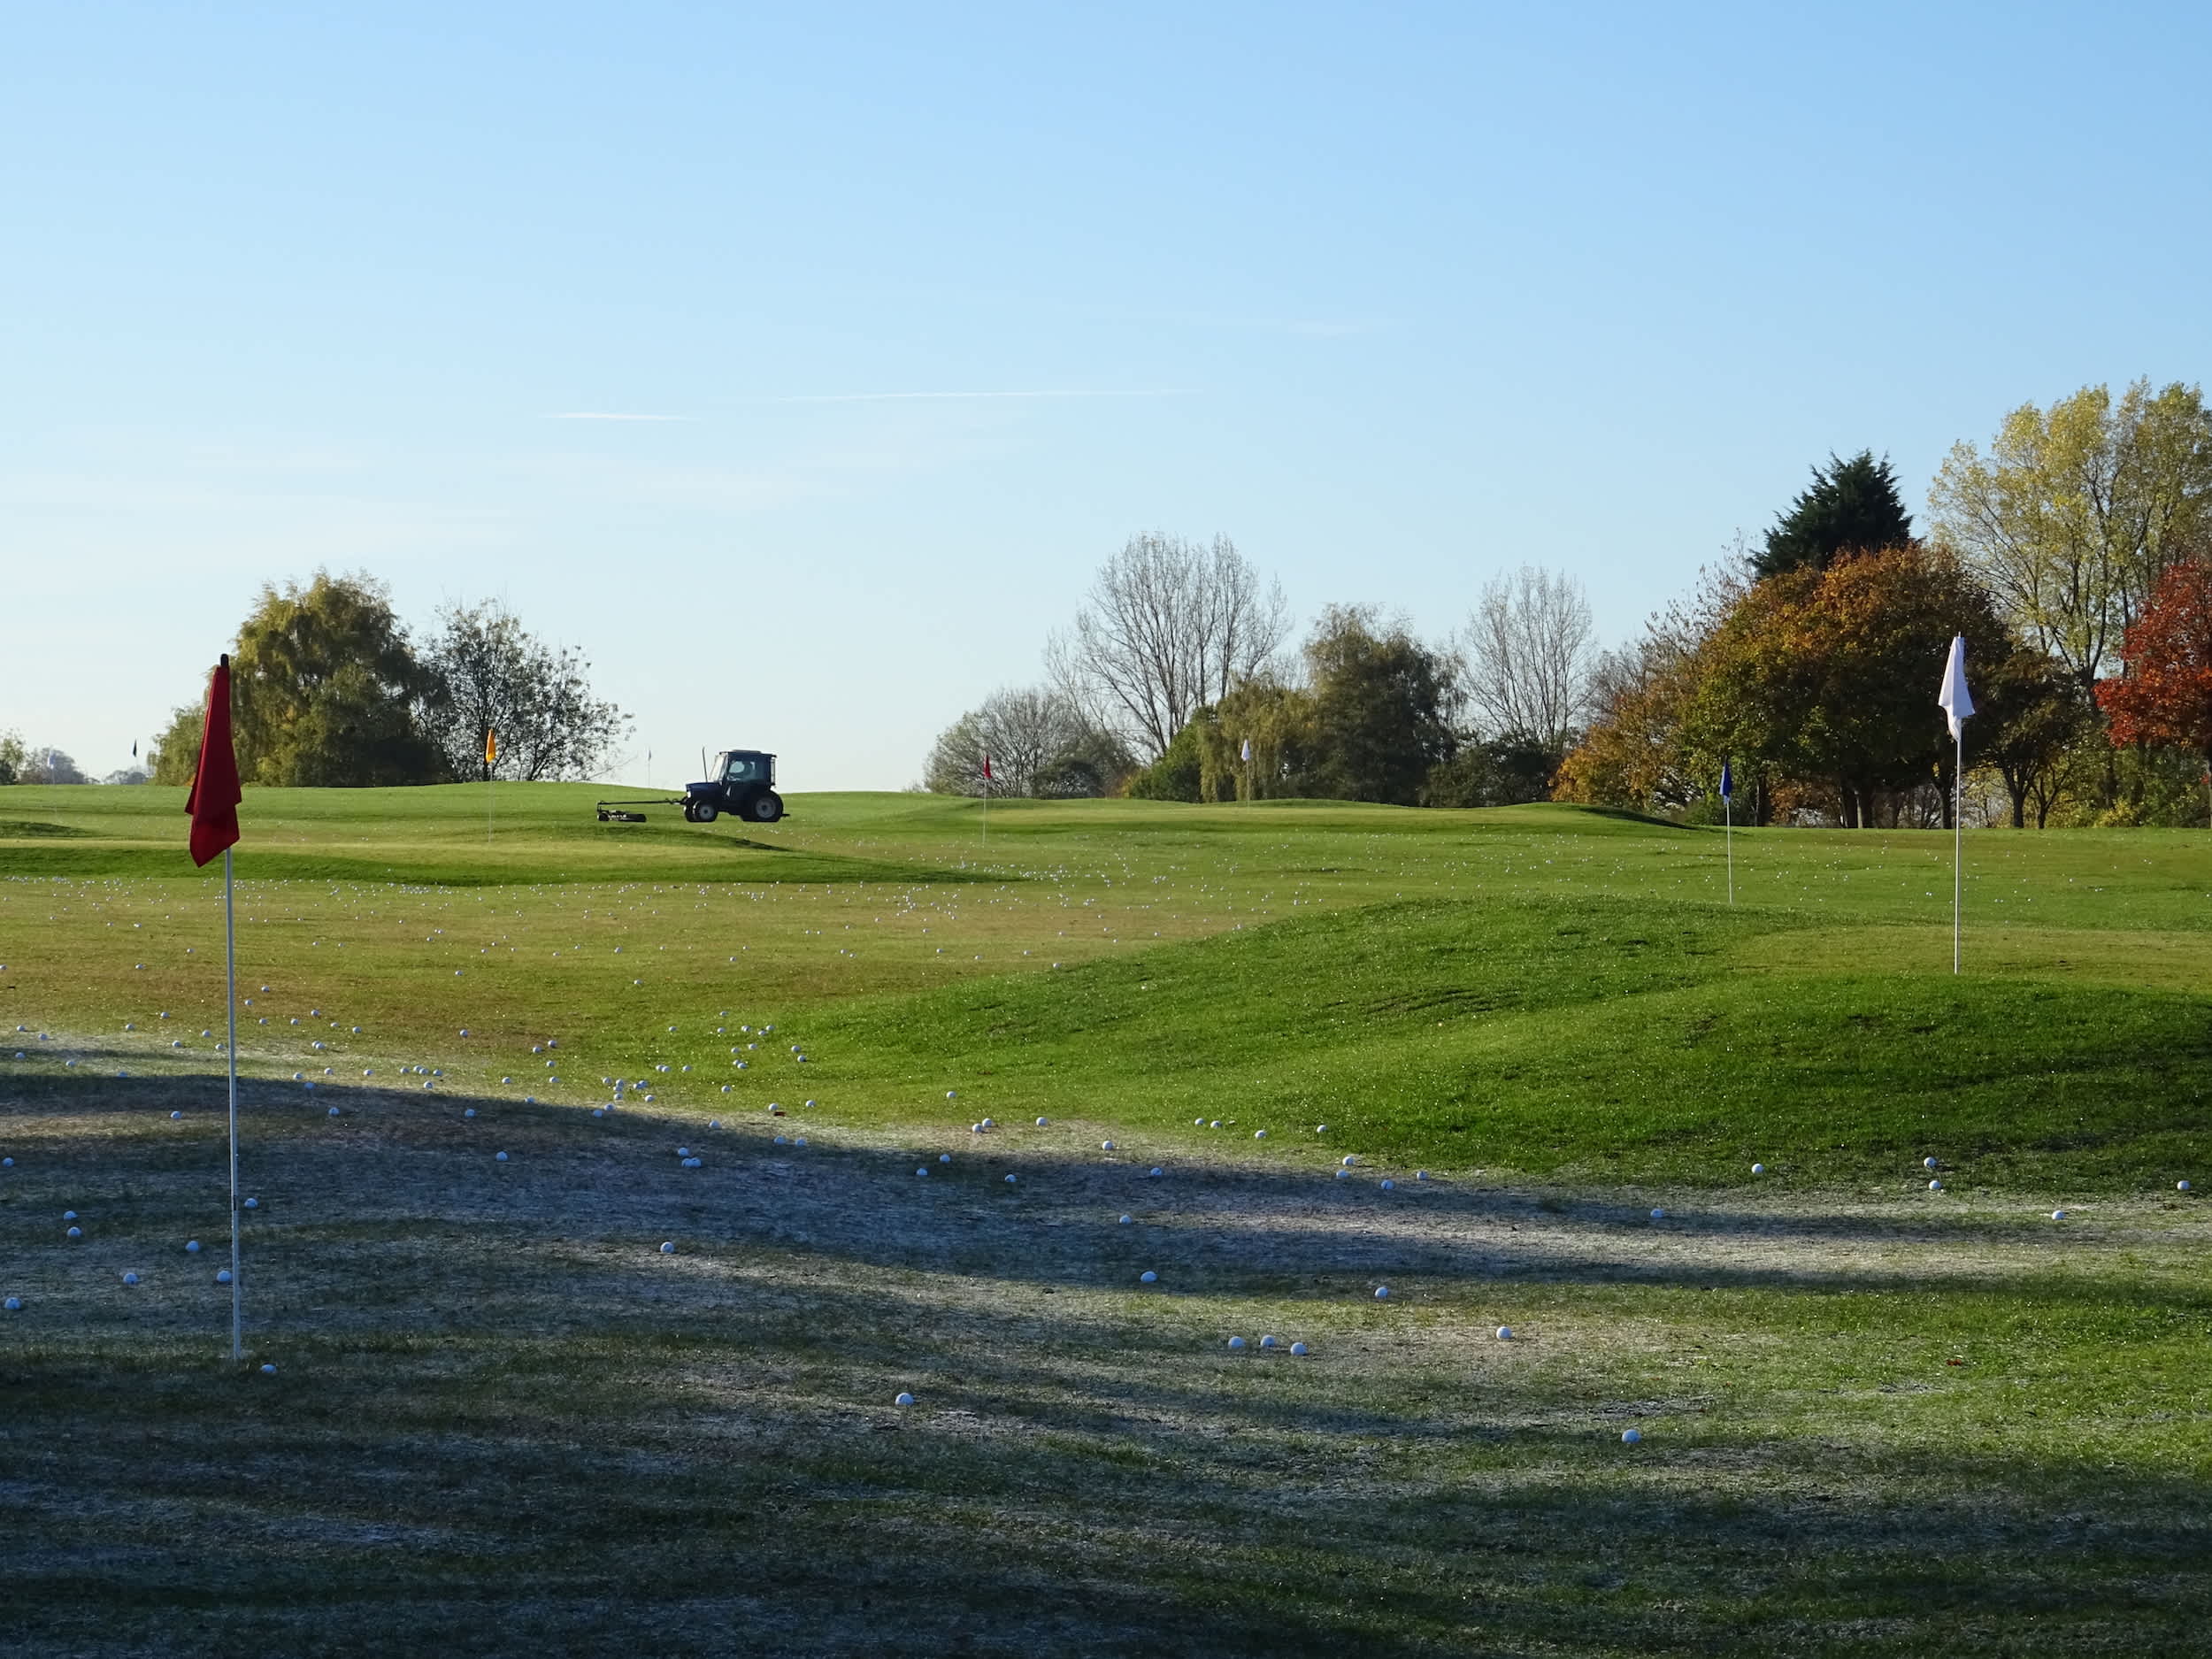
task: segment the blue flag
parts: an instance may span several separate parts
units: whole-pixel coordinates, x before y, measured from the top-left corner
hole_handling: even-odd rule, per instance
[[[1732,798],[1732,772],[1730,764],[1724,760],[1719,791],[1724,799]]]

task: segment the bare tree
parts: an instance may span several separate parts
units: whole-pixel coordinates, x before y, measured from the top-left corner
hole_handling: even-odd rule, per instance
[[[603,770],[614,742],[629,730],[628,718],[615,704],[596,699],[586,676],[589,664],[573,647],[557,649],[541,643],[495,600],[472,606],[449,605],[439,613],[442,630],[428,644],[421,660],[434,690],[425,701],[421,723],[458,779],[542,780],[590,777]],[[487,733],[496,733],[496,761],[488,759]]]
[[[1070,780],[1086,772],[1102,783],[1104,772],[1117,770],[1117,745],[1096,731],[1070,700],[1054,688],[1027,687],[997,691],[939,735],[926,767],[926,787],[936,793],[1012,796],[1097,793]],[[987,781],[983,774],[986,756],[991,771]]]
[[[1554,753],[1563,753],[1589,715],[1601,661],[1595,652],[1592,612],[1580,584],[1568,576],[1526,565],[1486,582],[1463,634],[1464,689],[1484,735],[1494,738],[1517,733],[1533,739]]]
[[[1071,630],[1049,641],[1047,665],[1058,689],[1095,724],[1119,733],[1148,761],[1160,756],[1198,707],[1217,703],[1241,680],[1256,673],[1272,659],[1289,633],[1288,611],[1279,584],[1266,584],[1225,534],[1205,548],[1179,538],[1151,534],[1134,536],[1102,567]]]

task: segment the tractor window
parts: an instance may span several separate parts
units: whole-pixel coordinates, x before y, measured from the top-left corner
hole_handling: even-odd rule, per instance
[[[724,776],[725,782],[738,783],[753,781],[756,777],[757,764],[751,757],[733,756],[727,761]]]

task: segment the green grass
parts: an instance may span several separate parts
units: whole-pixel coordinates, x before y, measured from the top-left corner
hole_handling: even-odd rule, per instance
[[[180,791],[92,788],[0,791],[0,1279],[27,1307],[0,1319],[0,1525],[17,1540],[0,1640],[26,1653],[528,1651],[2143,1654],[2207,1651],[2212,1342],[2200,1208],[2212,1045],[2212,835],[2163,831],[1970,836],[1968,973],[1949,973],[1949,838],[1916,833],[1740,833],[1732,907],[1719,833],[1562,808],[1420,813],[1330,803],[1203,809],[1119,802],[992,805],[910,795],[803,796],[780,826],[598,826],[595,787],[535,786],[481,789],[250,793],[238,865],[252,1344],[274,1379],[223,1365],[220,883],[184,859]],[[605,1075],[645,1081],[655,1098],[595,1119]],[[1225,1349],[1230,1332],[1308,1340],[1308,1359]]]

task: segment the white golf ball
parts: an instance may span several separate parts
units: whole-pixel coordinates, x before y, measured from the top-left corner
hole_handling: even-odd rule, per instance
[[[1257,1140],[1267,1139],[1268,1132],[1263,1129],[1255,1131],[1254,1138]]]
[[[1666,1210],[1663,1208],[1654,1208],[1650,1212],[1650,1218],[1654,1220],[1661,1220],[1666,1218]]]
[[[16,1296],[6,1297],[4,1303],[0,1305],[9,1311],[18,1311],[21,1310],[23,1305],[21,1299]]]
[[[1140,1282],[1143,1284],[1151,1284],[1157,1282],[1157,1272],[1148,1270],[1140,1275]]]
[[[1928,1191],[1940,1191],[1943,1187],[1943,1183],[1939,1178],[1928,1181]]]
[[[1233,1350],[1241,1350],[1247,1346],[1246,1340],[1240,1336],[1233,1336],[1227,1340],[1227,1347]]]
[[[198,1240],[188,1240],[185,1248],[187,1253],[193,1254],[200,1253],[202,1248]]]
[[[2067,1218],[2067,1212],[2062,1209],[2051,1211],[2051,1218],[2055,1221],[2062,1221]]]
[[[477,1109],[469,1108],[465,1110],[465,1118],[472,1119],[478,1116]]]
[[[75,1225],[72,1225],[66,1229],[66,1237],[73,1240],[79,1239],[82,1236],[81,1228]]]
[[[1513,1339],[1513,1333],[1511,1327],[1505,1325],[1502,1325],[1496,1329],[1496,1339],[1502,1340],[1509,1340]]]
[[[1425,1170],[1417,1170],[1414,1178],[1417,1182],[1426,1182],[1429,1179],[1428,1172]]]
[[[1764,1164],[1755,1163],[1751,1167],[1751,1172],[1755,1175],[1763,1175],[1767,1171]]]
[[[1049,1120],[1045,1117],[1040,1116],[1035,1120],[1036,1126],[1046,1126]]]
[[[1929,1156],[1923,1159],[1924,1168],[1932,1171],[1939,1167],[1939,1161],[1935,1156]]]
[[[1340,1168],[1334,1172],[1334,1179],[1340,1181],[1350,1179],[1350,1171]]]
[[[1292,1344],[1289,1350],[1293,1356],[1305,1356],[1309,1353],[1308,1346],[1302,1341],[1298,1341]]]
[[[249,1197],[242,1201],[242,1207],[249,1210],[257,1209],[258,1205],[257,1197]]]
[[[1342,1167],[1348,1168],[1358,1165],[1359,1160],[1356,1155],[1346,1155],[1341,1161]]]
[[[1016,1184],[1017,1180],[1016,1175],[1010,1173],[1004,1177],[1005,1184]]]
[[[676,1248],[672,1241],[664,1241],[659,1247],[659,1253],[665,1255],[674,1254]]]
[[[1394,1179],[1385,1179],[1379,1184],[1381,1191],[1394,1191],[1395,1183]]]
[[[327,1114],[329,1118],[334,1118],[341,1116],[341,1109],[334,1105],[328,1109]]]
[[[957,1090],[947,1090],[946,1098],[949,1100],[954,1099],[957,1097]]]
[[[122,1283],[127,1286],[135,1286],[140,1282],[138,1274],[134,1271],[126,1271],[122,1276]]]
[[[918,1177],[926,1177],[929,1171],[926,1166],[917,1168],[916,1174]]]
[[[1159,1177],[1164,1173],[1161,1166],[1154,1166],[1148,1171],[1149,1177]]]
[[[278,1368],[272,1363],[265,1363],[260,1368],[261,1374],[267,1376],[275,1376]]]
[[[171,1121],[181,1120],[182,1114],[180,1110],[173,1110],[170,1115]]]
[[[1391,1294],[1388,1286],[1378,1286],[1374,1294],[1375,1299],[1381,1300],[1387,1299]]]
[[[1639,1430],[1632,1428],[1623,1432],[1620,1438],[1624,1444],[1632,1445],[1640,1443],[1642,1437]]]
[[[1266,1349],[1273,1348],[1279,1346],[1279,1340],[1274,1335],[1263,1335],[1260,1340],[1259,1345],[1262,1348]]]
[[[902,1391],[896,1395],[894,1402],[895,1406],[903,1407],[913,1406],[916,1402],[915,1396],[910,1392]]]
[[[2192,1190],[2192,1183],[2186,1179],[2183,1179],[2177,1182],[2177,1191],[2186,1192]]]
[[[228,1269],[219,1270],[216,1277],[216,1282],[219,1285],[228,1285],[232,1280],[232,1273]]]
[[[952,1161],[949,1153],[941,1154],[939,1161],[941,1165],[949,1164]]]
[[[1110,1151],[1117,1149],[1116,1144],[1111,1139],[1102,1142],[1102,1149]]]
[[[502,1150],[495,1153],[495,1161],[508,1161],[509,1156],[505,1151]]]
[[[1133,1221],[1132,1216],[1128,1214],[1123,1214],[1118,1218],[1118,1225],[1131,1225]]]

